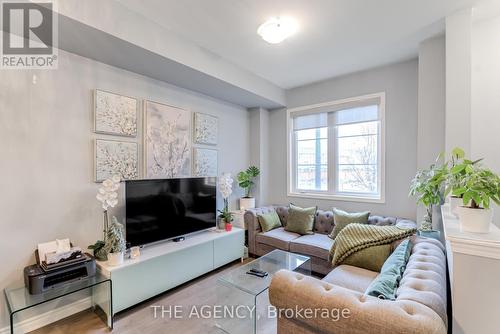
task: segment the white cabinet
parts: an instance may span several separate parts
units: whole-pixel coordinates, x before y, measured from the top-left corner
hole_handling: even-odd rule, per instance
[[[460,231],[459,222],[449,211],[448,204],[441,207],[446,243],[451,290],[452,304],[452,328],[454,334],[488,334],[499,333],[500,321],[498,314],[500,307],[500,290],[499,286],[500,268],[500,229],[493,224],[488,234],[469,233]]]
[[[98,267],[100,271],[112,279],[113,290],[113,313],[116,313],[195,278],[233,261],[243,257],[244,249],[244,230],[234,227],[231,232],[211,231],[206,231],[186,237],[185,241],[177,242],[170,241],[146,247],[141,252],[141,256],[136,259],[128,259],[121,265],[113,267],[104,262],[98,262]]]

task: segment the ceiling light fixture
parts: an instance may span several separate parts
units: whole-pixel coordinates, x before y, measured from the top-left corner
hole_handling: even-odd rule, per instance
[[[295,33],[298,29],[298,25],[295,19],[288,17],[273,17],[258,27],[257,33],[267,42],[273,44],[277,44],[281,42]]]

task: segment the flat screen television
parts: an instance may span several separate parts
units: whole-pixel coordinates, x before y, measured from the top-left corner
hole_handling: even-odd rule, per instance
[[[191,233],[208,229],[216,226],[216,178],[187,178],[169,179],[131,180],[125,182],[126,212],[126,239],[128,246],[139,246],[183,236]]]

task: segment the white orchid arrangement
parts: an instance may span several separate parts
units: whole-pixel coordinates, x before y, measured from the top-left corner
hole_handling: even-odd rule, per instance
[[[232,214],[229,210],[228,203],[228,199],[232,193],[232,186],[234,181],[230,173],[223,173],[219,178],[218,183],[219,191],[221,194],[224,202],[224,206],[222,210],[219,210],[220,214],[219,217],[229,223],[232,221]]]
[[[94,256],[99,260],[103,261],[107,260],[107,255],[110,251],[109,247],[109,243],[114,241],[107,238],[109,230],[108,221],[108,209],[115,207],[118,203],[118,191],[120,184],[120,176],[115,175],[110,179],[108,179],[102,182],[102,186],[98,190],[96,198],[102,205],[103,212],[104,216],[103,236],[103,240],[97,240],[95,244],[88,246],[89,249],[93,250]],[[116,219],[117,218],[113,217],[113,224],[118,224]]]
[[[119,188],[120,184],[120,176],[115,175],[110,179],[106,179],[108,180],[103,181],[102,186],[98,190],[96,198],[98,201],[102,203],[102,207],[105,212],[110,208],[115,207],[118,203],[118,194],[117,192]]]

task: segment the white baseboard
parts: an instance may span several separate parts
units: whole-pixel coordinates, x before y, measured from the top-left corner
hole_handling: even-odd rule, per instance
[[[91,301],[91,297],[87,297],[62,307],[57,308],[44,313],[16,323],[15,328],[15,333],[19,332],[26,333],[37,329],[67,317],[74,314],[88,309],[92,306]],[[10,334],[10,327],[8,326],[0,329],[0,334]]]

